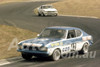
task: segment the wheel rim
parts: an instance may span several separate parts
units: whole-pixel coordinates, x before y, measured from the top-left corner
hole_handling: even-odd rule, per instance
[[[41,16],[43,16],[43,13],[41,13]]]
[[[58,60],[60,58],[60,54],[59,50],[56,50],[54,53],[54,60]]]
[[[57,14],[54,15],[57,16]]]
[[[44,16],[44,13],[42,13],[41,16]]]

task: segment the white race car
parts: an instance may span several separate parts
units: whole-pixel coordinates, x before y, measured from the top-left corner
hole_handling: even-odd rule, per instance
[[[31,59],[33,55],[34,56],[39,57],[43,56],[45,57],[49,57],[53,60],[59,60],[59,59],[61,56],[62,55],[70,53],[73,51],[75,51],[80,52],[84,54],[84,53],[88,53],[88,50],[89,46],[93,44],[93,43],[92,39],[93,40],[91,35],[88,34],[82,30],[78,28],[74,27],[64,27],[57,26],[53,27],[49,27],[43,30],[43,32],[39,34],[37,38],[27,40],[19,42],[18,45],[18,51],[22,53],[22,57],[27,60]]]
[[[37,8],[38,14],[38,16],[48,16],[46,15],[57,16],[58,14],[58,13],[57,9],[53,8],[53,6],[51,5],[43,5]]]

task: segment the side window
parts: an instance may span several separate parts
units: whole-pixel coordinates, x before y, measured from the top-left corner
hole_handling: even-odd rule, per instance
[[[76,37],[81,36],[81,34],[82,34],[80,30],[76,30]]]
[[[76,37],[75,30],[69,30],[68,32],[67,39],[73,38]]]

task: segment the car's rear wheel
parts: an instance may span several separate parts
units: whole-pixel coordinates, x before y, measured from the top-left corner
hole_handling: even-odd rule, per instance
[[[79,51],[80,54],[84,54],[88,53],[89,49],[89,47],[88,43],[86,43],[82,46],[84,47],[80,50],[82,51]]]
[[[57,49],[55,50],[54,51],[52,55],[51,58],[53,61],[56,61],[60,59],[61,53],[59,49]]]
[[[55,14],[55,16],[58,16],[58,14]]]
[[[22,53],[22,57],[26,60],[31,60],[32,58],[32,54],[26,53]]]

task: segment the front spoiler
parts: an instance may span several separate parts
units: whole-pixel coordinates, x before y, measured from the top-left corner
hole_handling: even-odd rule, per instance
[[[38,54],[36,55],[42,54],[40,55],[45,55],[49,56],[49,53],[47,52],[39,51],[35,51],[23,50],[17,50],[18,52],[29,53],[34,54],[32,55],[36,54],[34,55]]]
[[[59,13],[43,13],[46,15],[57,15]]]

